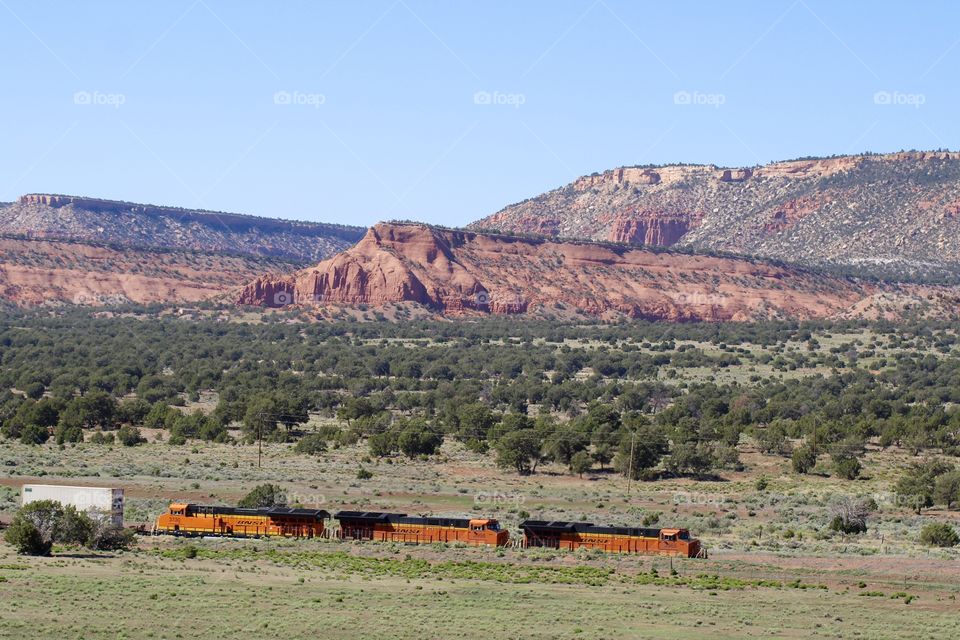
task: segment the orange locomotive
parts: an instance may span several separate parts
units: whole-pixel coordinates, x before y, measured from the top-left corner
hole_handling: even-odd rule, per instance
[[[192,536],[198,535],[244,537],[276,536],[297,537],[317,537],[323,535],[325,519],[329,517],[329,513],[321,510],[280,507],[254,508],[241,508],[174,503],[169,506],[168,512],[158,516],[153,533]]]
[[[685,529],[662,529],[597,526],[591,523],[554,521],[556,522],[528,520],[520,524],[524,534],[523,546],[528,547],[544,547],[557,549],[572,550],[582,547],[612,552],[689,557],[705,557],[705,551],[698,540],[690,537],[689,531]]]
[[[340,537],[344,539],[388,541],[411,543],[455,542],[477,545],[504,546],[509,542],[509,533],[501,528],[495,519],[466,519],[431,517],[410,517],[402,514],[374,512],[340,511],[333,517],[340,522]]]

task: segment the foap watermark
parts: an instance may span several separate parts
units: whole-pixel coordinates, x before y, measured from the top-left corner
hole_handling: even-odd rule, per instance
[[[669,297],[679,304],[703,306],[720,306],[725,300],[724,296],[718,294],[704,293],[698,292],[696,293],[669,293]]]
[[[275,105],[286,106],[306,106],[317,108],[326,103],[326,95],[319,93],[310,93],[306,92],[281,90],[273,93],[273,101]]]
[[[895,492],[877,492],[871,496],[877,506],[885,506],[893,508],[903,508],[916,510],[927,506],[925,500],[924,496],[919,495],[903,494]]]
[[[272,297],[273,305],[280,307],[295,304],[301,305],[318,304],[322,304],[339,301],[336,296],[319,293],[313,293],[309,294],[300,292],[281,290],[275,292]]]
[[[721,505],[727,501],[727,495],[719,493],[695,492],[676,492],[673,496],[673,501],[675,505],[688,504],[698,506],[717,506]]]
[[[681,90],[673,93],[673,101],[675,105],[686,106],[707,106],[717,108],[725,104],[726,100],[725,94],[719,93],[711,93],[696,91]]]
[[[509,93],[498,91],[488,92],[490,91],[476,91],[473,96],[473,102],[477,105],[509,106],[514,108],[518,108],[527,102],[525,94],[519,93]]]
[[[127,304],[132,301],[123,294],[109,294],[81,292],[74,295],[72,301],[75,305],[98,306],[113,306]]]
[[[78,91],[73,94],[73,104],[83,106],[106,106],[117,108],[126,103],[126,96],[121,93],[108,93],[97,91]]]
[[[274,306],[286,306],[294,303],[294,293],[287,291],[282,290],[274,292],[273,301]]]
[[[474,497],[474,502],[475,506],[488,506],[492,505],[503,506],[520,506],[526,501],[526,497],[518,493],[504,493],[497,491],[491,492],[478,492]]]
[[[290,505],[299,505],[305,508],[317,508],[321,507],[327,503],[327,498],[325,494],[319,493],[308,493],[304,494],[296,492],[287,494],[287,503]]]
[[[521,311],[526,309],[528,305],[528,301],[519,295],[515,294],[501,294],[494,297],[490,292],[482,290],[475,293],[473,299],[475,306],[479,308],[489,307],[495,303],[499,307],[506,310],[514,310]]]
[[[908,93],[897,91],[888,91],[882,90],[874,93],[873,98],[874,104],[884,106],[909,106],[918,108],[925,104],[926,98],[925,94],[919,93]]]

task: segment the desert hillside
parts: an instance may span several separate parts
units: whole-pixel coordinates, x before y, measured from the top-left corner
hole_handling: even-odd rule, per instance
[[[156,247],[238,254],[271,256],[296,261],[313,261],[322,259],[356,242],[363,234],[363,228],[260,217],[239,214],[178,208],[63,195],[27,194],[0,211],[0,233],[60,239],[82,240],[136,247]]]
[[[0,298],[21,305],[35,305],[59,303],[99,306],[129,303],[167,303],[174,304],[204,300],[236,287],[265,271],[288,268],[291,264],[280,259],[252,256],[230,256],[207,253],[171,250],[134,252],[104,245],[76,242],[0,237]]]
[[[579,178],[570,184],[513,205],[472,224],[470,228],[647,245],[688,247],[703,251],[724,251],[824,268],[836,267],[888,278],[955,279],[960,275],[960,153],[935,151],[794,160],[747,168],[726,168],[709,165],[681,165],[619,168]]]
[[[220,294],[268,271],[297,269],[329,256],[351,245],[362,236],[362,228],[294,221],[60,195],[28,194],[0,209],[0,298],[18,304],[68,303],[98,305],[130,301],[141,303],[175,303],[196,301]]]

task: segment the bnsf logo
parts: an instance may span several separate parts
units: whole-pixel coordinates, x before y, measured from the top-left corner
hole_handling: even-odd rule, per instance
[[[237,520],[233,523],[236,525],[241,525],[246,526],[257,525],[262,524],[259,520]]]

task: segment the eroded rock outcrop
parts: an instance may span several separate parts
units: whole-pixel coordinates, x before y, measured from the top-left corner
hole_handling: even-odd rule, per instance
[[[747,168],[740,169],[726,169],[721,172],[718,179],[722,182],[742,182],[752,177],[753,173],[751,169]]]
[[[378,224],[355,246],[313,267],[282,278],[254,280],[235,295],[238,304],[275,307],[277,291],[285,302],[306,306],[417,303],[443,315],[475,314],[578,313],[673,321],[743,321],[774,318],[808,319],[841,315],[880,288],[808,271],[744,259],[664,253],[599,243],[565,242],[435,228],[413,224]]]
[[[688,215],[653,212],[641,212],[630,214],[622,214],[616,217],[610,226],[609,241],[620,243],[650,246],[670,246],[677,243],[690,229],[696,227],[701,216],[697,214]]]

